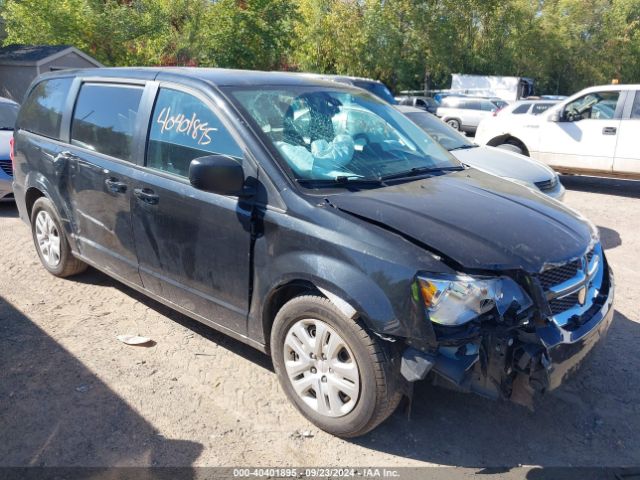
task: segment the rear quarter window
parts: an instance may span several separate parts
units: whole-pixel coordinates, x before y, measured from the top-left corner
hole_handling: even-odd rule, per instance
[[[544,112],[549,109],[552,105],[553,104],[545,103],[542,103],[538,104],[534,104],[531,113],[534,115],[538,115]]]
[[[640,119],[640,91],[636,91],[635,94],[634,102],[632,107],[631,116],[629,116],[633,119]]]
[[[514,114],[526,114],[531,106],[530,102],[525,104],[522,104],[513,109],[511,113]]]
[[[59,138],[61,121],[64,107],[73,78],[60,78],[42,81],[33,88],[21,108],[17,124],[18,128],[55,139]]]
[[[476,110],[481,110],[482,108],[481,102],[476,100],[465,100],[460,106],[459,108],[465,109]]]

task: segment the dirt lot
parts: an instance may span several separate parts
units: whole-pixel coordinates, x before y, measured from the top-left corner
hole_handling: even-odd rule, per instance
[[[568,178],[566,203],[584,213],[600,227],[605,248],[615,271],[617,283],[616,315],[606,342],[594,351],[578,375],[554,394],[546,397],[533,413],[520,407],[422,385],[417,386],[411,421],[399,410],[380,428],[361,439],[347,442],[327,435],[306,422],[284,398],[267,357],[162,306],[93,270],[71,280],[54,279],[39,264],[28,229],[17,217],[14,205],[0,205],[0,444],[0,465],[73,465],[96,466],[149,465],[372,466],[452,465],[468,467],[530,465],[638,465],[640,454],[640,182]],[[150,348],[125,346],[115,336],[128,333],[146,335],[158,342]]]

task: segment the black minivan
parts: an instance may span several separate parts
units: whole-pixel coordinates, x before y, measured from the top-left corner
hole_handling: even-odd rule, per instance
[[[21,218],[31,226],[35,247],[46,270],[65,278],[92,266],[167,305],[270,354],[284,392],[304,416],[324,430],[345,437],[360,436],[382,422],[412,390],[412,382],[428,378],[441,385],[529,404],[541,393],[557,386],[606,332],[613,316],[613,278],[594,226],[571,209],[533,190],[464,166],[391,105],[356,87],[291,74],[190,68],[152,69],[121,68],[53,72],[36,79],[22,104],[14,137],[14,191]]]

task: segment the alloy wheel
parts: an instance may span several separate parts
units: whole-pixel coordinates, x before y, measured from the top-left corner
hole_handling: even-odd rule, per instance
[[[46,210],[41,210],[37,215],[35,224],[37,243],[42,257],[47,264],[51,267],[56,267],[60,262],[60,234],[57,227],[50,214]]]

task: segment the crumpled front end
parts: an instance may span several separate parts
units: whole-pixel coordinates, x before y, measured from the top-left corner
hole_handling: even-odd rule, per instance
[[[549,265],[537,275],[521,275],[515,279],[532,302],[520,309],[514,300],[506,308],[491,304],[475,318],[459,325],[439,323],[432,310],[426,309],[427,320],[432,322],[435,338],[431,345],[409,346],[403,353],[400,372],[409,381],[420,380],[431,374],[436,384],[453,387],[492,398],[505,398],[531,407],[536,395],[555,388],[577,367],[608,329],[613,316],[614,283],[612,274],[600,244],[596,244],[585,255],[560,265]],[[501,293],[494,298],[504,298],[507,293]]]

